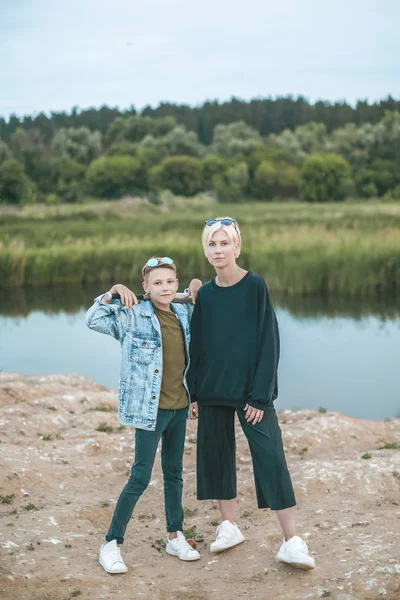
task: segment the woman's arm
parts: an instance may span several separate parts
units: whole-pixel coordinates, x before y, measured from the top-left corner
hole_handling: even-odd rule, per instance
[[[279,331],[276,317],[265,282],[264,284],[259,286],[258,295],[258,304],[257,309],[258,317],[257,340],[257,361],[256,370],[248,400],[248,404],[255,408],[263,410],[272,403],[276,396],[277,382],[277,371],[279,359],[280,346],[279,341]]]
[[[189,349],[190,361],[189,369],[187,375],[187,381],[191,398],[191,402],[197,402],[196,391],[196,381],[201,355],[201,307],[199,295],[193,310],[191,321],[191,336]]]

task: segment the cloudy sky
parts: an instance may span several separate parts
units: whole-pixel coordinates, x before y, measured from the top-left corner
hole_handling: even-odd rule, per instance
[[[333,2],[313,0],[188,0],[0,0],[0,116],[32,114],[42,111],[69,110],[75,105],[82,108],[104,104],[126,108],[133,104],[138,110],[147,104],[156,105],[162,101],[199,104],[208,99],[226,100],[233,96],[248,99],[258,96],[303,95],[312,101],[319,99],[335,100],[380,99],[390,94],[400,99],[400,36],[398,32],[400,5],[399,0],[337,0]]]

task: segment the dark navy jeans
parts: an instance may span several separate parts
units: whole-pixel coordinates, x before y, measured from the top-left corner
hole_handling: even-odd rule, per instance
[[[116,539],[118,544],[123,543],[127,525],[132,515],[135,505],[149,484],[159,441],[162,440],[161,460],[164,482],[164,495],[167,532],[181,531],[183,524],[182,492],[183,484],[182,475],[186,425],[188,408],[176,410],[158,410],[156,429],[152,431],[136,429],[135,434],[135,460],[131,470],[131,475],[118,500],[109,530],[106,536],[107,542]]]

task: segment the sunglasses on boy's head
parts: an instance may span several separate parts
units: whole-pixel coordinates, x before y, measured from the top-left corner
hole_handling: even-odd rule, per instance
[[[220,223],[225,226],[228,226],[236,223],[235,219],[227,218],[218,218],[214,219],[206,220],[205,223],[206,226],[211,226],[217,223]]]
[[[152,268],[157,267],[161,264],[164,264],[169,265],[174,264],[174,260],[168,257],[164,257],[162,258],[153,258],[149,259],[146,263],[146,267]]]

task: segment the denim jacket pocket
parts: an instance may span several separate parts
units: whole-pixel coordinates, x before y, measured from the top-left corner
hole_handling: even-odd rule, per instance
[[[159,345],[158,341],[155,339],[132,337],[132,343],[130,353],[130,360],[134,363],[140,365],[149,365],[154,359],[155,354],[156,350]]]

